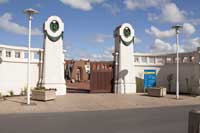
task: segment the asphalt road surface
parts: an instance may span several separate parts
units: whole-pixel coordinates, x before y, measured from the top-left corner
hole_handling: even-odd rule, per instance
[[[55,113],[28,114],[18,114],[0,115],[0,133],[187,133],[188,121],[188,112],[193,109],[200,109],[200,106],[181,106],[179,107],[165,107],[159,108],[137,109],[122,110],[102,111],[87,112]]]

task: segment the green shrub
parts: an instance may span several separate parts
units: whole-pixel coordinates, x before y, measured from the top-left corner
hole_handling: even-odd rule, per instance
[[[9,92],[10,96],[14,96],[14,92],[12,90],[10,91]]]
[[[46,90],[46,88],[44,87],[36,87],[33,89],[38,90]]]
[[[21,89],[21,95],[23,96],[27,94],[27,87],[25,85],[23,89]]]
[[[36,87],[31,91],[35,90],[33,91],[46,91],[55,90],[56,92],[56,88],[51,88],[47,89],[44,87]]]
[[[21,91],[20,95],[23,96],[24,95],[23,90],[22,88]]]
[[[51,88],[47,89],[44,87],[35,87],[34,90],[56,90],[56,88]]]
[[[3,99],[4,101],[4,97],[1,92],[0,93],[0,100],[2,100]]]
[[[168,92],[171,92],[171,88],[173,79],[174,78],[173,74],[169,74],[168,76],[167,74],[168,87]]]
[[[144,91],[144,80],[142,78],[136,77],[136,89],[137,93],[145,92]]]
[[[27,89],[28,89],[26,85],[23,90],[23,94],[26,95],[27,93]]]

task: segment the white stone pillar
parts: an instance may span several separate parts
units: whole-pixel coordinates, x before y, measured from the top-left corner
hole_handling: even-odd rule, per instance
[[[63,40],[64,24],[61,19],[57,16],[52,16],[48,18],[44,25],[44,50],[43,63],[43,67],[42,86],[43,86],[48,89],[52,88],[56,88],[57,89],[56,94],[59,95],[65,95],[66,93],[66,83],[64,77],[64,59]]]
[[[20,59],[24,59],[24,51],[20,51]]]
[[[151,57],[147,56],[147,64],[150,64],[150,58]]]
[[[14,60],[15,60],[15,50],[11,50],[11,59]]]
[[[6,50],[4,49],[2,49],[2,58],[5,58],[6,56]]]
[[[115,62],[116,62],[119,64],[114,66],[118,66],[117,70],[116,68],[114,69],[118,72],[115,73],[115,83],[114,87],[115,93],[125,94],[136,93],[136,84],[134,64],[133,52],[134,34],[134,30],[130,24],[126,23],[122,24],[123,25],[118,26],[114,32],[115,42],[115,53],[117,52],[119,53],[118,58],[115,58]]]

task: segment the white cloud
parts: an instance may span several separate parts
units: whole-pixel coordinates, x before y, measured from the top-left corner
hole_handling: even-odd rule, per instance
[[[175,34],[174,30],[170,29],[171,30],[162,31],[155,27],[156,26],[151,26],[150,29],[146,29],[145,31],[146,33],[151,35],[157,38],[168,38],[174,36]]]
[[[175,3],[168,3],[164,5],[163,6],[161,9],[161,13],[160,15],[151,13],[148,14],[148,19],[151,21],[157,21],[171,23],[179,23],[187,21],[186,15],[187,15],[186,11],[181,10],[177,7]]]
[[[36,7],[41,8],[43,7],[41,3],[38,3],[37,2]]]
[[[7,0],[0,0],[0,4],[7,3],[9,1]]]
[[[193,25],[200,25],[200,18],[194,18],[194,12],[192,11],[188,11],[188,12],[184,10],[182,10],[179,8],[178,8],[176,4],[169,1],[167,3],[167,1],[163,4],[158,5],[159,8],[157,8],[160,13],[161,14],[149,12],[147,15],[149,21],[152,21],[166,23],[189,23]]]
[[[151,26],[150,29],[145,29],[145,32],[150,35],[154,36],[156,38],[169,38],[175,36],[175,30],[171,29],[163,31],[160,30],[154,26]],[[194,26],[192,24],[188,23],[184,23],[183,26],[183,34],[188,35],[192,35],[196,30]]]
[[[86,11],[88,11],[92,9],[92,7],[93,9],[92,4],[98,4],[103,2],[105,0],[60,0],[61,2],[67,5],[68,5],[73,8],[80,9]]]
[[[5,31],[17,34],[26,35],[28,34],[28,28],[24,26],[22,26],[12,21],[12,14],[8,13],[4,13],[1,17],[0,15],[0,29],[5,30]],[[33,29],[32,30],[32,35],[42,35],[41,31],[39,29],[35,28]]]
[[[112,15],[116,16],[120,11],[120,8],[115,4],[111,4],[113,5],[106,3],[105,2],[102,6],[110,11]]]
[[[155,41],[153,45],[152,44],[150,48],[151,52],[158,53],[175,53],[176,51],[176,44],[171,44],[159,39],[155,39]],[[186,40],[183,44],[180,44],[179,48],[179,52],[187,52],[196,51],[197,47],[200,47],[200,38],[198,37],[190,39]]]
[[[103,43],[108,39],[114,38],[113,39],[115,38],[111,35],[107,34],[99,34],[97,35],[96,35],[92,41],[98,43]],[[136,37],[134,41],[135,41],[135,44],[141,43],[142,41],[140,38]]]
[[[190,39],[186,41],[184,46],[183,46],[186,52],[187,51],[193,51],[197,49],[197,47],[200,47],[200,38],[199,37],[195,37],[197,38]]]
[[[177,4],[171,3],[167,4],[163,7],[165,8],[162,8],[162,14],[161,18],[164,22],[177,23],[185,21],[186,19],[184,15],[184,11],[182,11],[175,5]]]
[[[142,40],[136,37],[134,41],[135,41],[135,44],[138,44],[142,42]]]
[[[192,17],[193,18],[188,18],[188,16],[194,16],[194,12],[193,11],[187,12],[185,10],[181,10],[176,4],[171,1],[173,0],[124,0],[124,3],[127,9],[131,10],[142,9],[155,8],[161,13],[156,13],[148,12],[147,16],[149,21],[153,21],[167,23],[182,23],[186,22],[190,23],[194,25],[200,25],[200,18],[196,18]]]
[[[66,53],[67,60],[68,59],[73,59],[78,60],[83,59],[81,60],[86,60],[90,59],[88,60],[103,61],[109,61],[113,60],[113,58],[112,54],[114,50],[114,47],[107,47],[102,50],[102,52],[98,53],[92,53],[92,52],[85,49],[83,50],[84,49],[74,48],[74,50],[71,46],[68,50],[69,51],[73,51],[73,53]]]
[[[159,7],[162,5],[163,5],[169,2],[171,0],[124,0],[124,3],[127,9],[133,10],[138,9],[144,9],[154,7],[158,8]]]
[[[98,34],[98,36],[97,34],[93,40],[95,42],[100,43],[104,43],[106,39],[108,39],[112,38],[112,35],[100,34]]]
[[[190,35],[194,33],[195,33],[196,29],[195,28],[192,24],[188,23],[184,23],[183,26],[183,32],[186,34]]]
[[[108,47],[110,48],[105,48],[103,53],[97,54],[93,54],[90,56],[90,60],[103,61],[109,61],[113,60],[113,58],[112,54],[114,51],[114,47]]]
[[[171,44],[165,42],[159,39],[156,39],[154,43],[151,47],[151,51],[155,53],[167,53],[174,52],[175,51],[171,45]]]
[[[194,25],[200,25],[200,18],[193,18],[195,19],[191,19],[188,21]]]
[[[151,45],[151,49],[150,47],[151,52],[156,53],[175,53],[176,51],[176,44],[172,44],[162,41],[164,40],[156,39],[153,45]],[[181,45],[179,48],[179,52],[184,52],[185,51]]]
[[[158,21],[159,19],[159,15],[158,15],[154,13],[148,13],[147,16],[149,21]]]
[[[84,49],[85,50],[76,48],[74,49],[73,49],[71,44],[70,43],[66,43],[65,49],[67,50],[66,55],[67,58],[70,59],[75,59],[80,60],[78,59],[89,60],[87,59],[98,61],[109,61],[113,60],[113,58],[112,54],[114,51],[114,46],[110,47],[107,47],[103,49],[101,53],[93,53]],[[153,53],[158,53],[162,54],[167,53],[175,53],[176,51],[176,44],[171,44],[160,39],[155,39],[154,43],[151,45],[150,50]],[[198,37],[190,39],[189,39],[185,42],[180,44],[179,51],[180,52],[187,52],[194,51],[198,48],[196,47],[200,47],[200,38]],[[69,51],[73,51],[73,53],[71,52]]]

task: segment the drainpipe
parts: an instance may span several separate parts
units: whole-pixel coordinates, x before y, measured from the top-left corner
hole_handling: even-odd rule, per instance
[[[117,82],[117,86],[115,91],[117,91],[114,93],[118,93],[119,89],[118,88],[119,84],[118,86],[119,82],[118,84],[119,80],[118,82],[119,79],[118,78],[118,73],[119,67],[117,66],[119,66],[118,62],[118,58],[119,54],[116,50],[115,55],[115,77],[116,75],[115,79]]]

